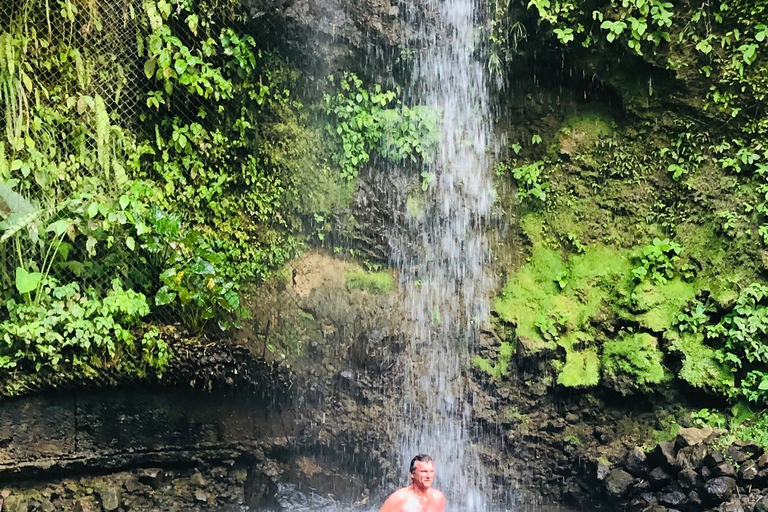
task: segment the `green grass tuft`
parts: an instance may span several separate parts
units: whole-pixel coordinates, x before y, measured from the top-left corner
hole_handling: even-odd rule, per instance
[[[363,290],[372,294],[382,294],[390,292],[394,288],[393,277],[387,272],[367,272],[361,269],[346,272],[345,276],[347,288],[351,291],[358,290]]]

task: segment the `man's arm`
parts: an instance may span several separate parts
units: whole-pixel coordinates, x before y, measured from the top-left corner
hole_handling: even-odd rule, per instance
[[[379,512],[402,512],[404,506],[407,499],[407,496],[403,489],[400,489],[389,496],[382,506],[379,510]]]

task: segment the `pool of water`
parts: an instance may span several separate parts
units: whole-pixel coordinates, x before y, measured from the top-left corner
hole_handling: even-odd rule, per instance
[[[288,511],[295,512],[377,512],[384,499],[360,503],[343,503],[314,491],[303,491],[293,484],[280,484],[276,496],[277,506],[261,508],[243,508],[242,512],[284,512]],[[618,510],[610,509],[596,505],[578,508],[555,504],[526,503],[513,506],[505,506],[489,504],[487,512],[618,512]],[[462,512],[451,508],[449,502],[446,507],[447,512]]]

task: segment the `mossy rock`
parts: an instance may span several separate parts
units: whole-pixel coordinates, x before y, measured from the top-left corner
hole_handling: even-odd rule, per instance
[[[662,363],[663,355],[658,345],[658,339],[653,335],[644,332],[625,335],[615,340],[604,343],[602,358],[603,377],[606,383],[622,394],[630,394],[636,391],[650,392],[653,387],[670,379],[671,375]]]
[[[670,331],[667,336],[669,351],[680,355],[682,364],[677,376],[692,387],[719,394],[726,394],[735,384],[734,376],[727,366],[719,362],[716,357],[716,351],[704,343],[704,335],[700,333],[690,333],[678,334]]]
[[[488,359],[476,355],[472,360],[472,365],[493,377],[499,379],[508,374],[508,367],[515,349],[515,345],[510,342],[502,342],[499,348],[498,358],[495,363]]]
[[[654,284],[646,281],[637,285],[632,293],[632,297],[636,319],[641,326],[655,332],[661,333],[670,330],[673,326],[676,318],[686,304],[694,299],[699,288],[698,284],[686,282],[678,277],[663,284]]]
[[[591,387],[597,386],[600,381],[600,358],[594,348],[589,348],[579,351],[568,351],[566,354],[566,359],[564,363],[560,362],[554,365],[558,372],[557,383],[563,386],[576,388]]]

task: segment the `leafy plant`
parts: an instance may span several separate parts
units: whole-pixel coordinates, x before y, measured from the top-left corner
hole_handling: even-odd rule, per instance
[[[88,375],[100,369],[138,363],[161,372],[168,361],[171,349],[153,332],[148,333],[146,343],[133,332],[149,312],[149,306],[144,295],[123,288],[119,280],[113,280],[112,287],[105,296],[99,296],[94,289],[83,290],[75,283],[61,285],[49,278],[42,283],[40,303],[19,303],[11,299],[6,304],[8,319],[0,323],[0,368],[36,372],[73,372],[79,375]]]
[[[416,162],[420,159],[427,163],[431,162],[438,134],[435,112],[421,105],[409,109],[398,100],[399,91],[385,91],[377,84],[370,90],[364,87],[362,80],[353,74],[347,73],[338,79],[337,91],[323,95],[326,112],[330,119],[326,127],[328,133],[338,141],[338,148],[333,155],[334,162],[339,165],[342,178],[352,180],[358,176],[361,166],[369,161],[373,152],[378,152],[390,161],[397,162],[406,159]],[[331,86],[336,86],[336,78],[330,75],[327,80]]]
[[[546,193],[550,184],[542,179],[544,162],[540,160],[531,163],[522,165],[511,169],[512,176],[518,187],[518,197],[521,202],[530,196],[542,202],[546,200]]]
[[[194,332],[200,333],[214,323],[222,330],[226,330],[233,326],[240,327],[238,320],[248,315],[241,305],[236,283],[225,277],[221,267],[221,256],[209,247],[199,232],[190,229],[184,232],[173,226],[168,229],[175,235],[173,243],[174,253],[170,259],[168,268],[159,275],[163,284],[155,295],[155,306],[170,306]]]
[[[667,239],[662,240],[655,237],[652,243],[643,248],[642,254],[640,258],[640,266],[635,267],[631,272],[637,281],[641,281],[647,278],[656,283],[665,283],[674,276],[676,267],[676,263],[682,250],[680,245]]]

